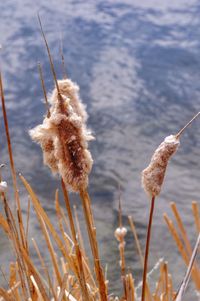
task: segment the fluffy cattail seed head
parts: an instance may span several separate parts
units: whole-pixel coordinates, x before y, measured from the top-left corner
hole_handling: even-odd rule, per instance
[[[165,139],[159,146],[154,153],[151,159],[151,161],[148,167],[142,171],[142,185],[147,194],[151,197],[155,197],[156,196],[160,193],[165,174],[169,159],[177,150],[180,144],[179,138],[175,135],[171,135],[165,138]]]
[[[124,227],[118,227],[115,231],[115,235],[116,239],[120,242],[123,240],[127,233],[127,229]]]
[[[91,140],[91,133],[87,130],[85,122],[86,120],[86,113],[83,105],[79,103],[80,99],[78,97],[78,87],[69,80],[58,81],[61,97],[58,93],[56,88],[52,91],[51,99],[50,116],[44,118],[42,125],[38,126],[29,132],[33,140],[40,144],[43,151],[44,164],[48,165],[51,168],[52,172],[58,172],[67,186],[68,190],[78,191],[87,187],[88,183],[88,176],[91,170],[93,162],[91,155],[88,149],[88,141]]]

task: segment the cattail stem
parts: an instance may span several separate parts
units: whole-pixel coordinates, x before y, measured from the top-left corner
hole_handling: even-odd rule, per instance
[[[142,294],[141,301],[145,301],[145,294],[146,280],[147,276],[148,262],[149,249],[151,234],[151,230],[153,218],[154,207],[155,203],[155,197],[153,196],[151,201],[151,205],[149,217],[149,220],[147,234],[146,242],[145,255],[144,262],[143,277]]]

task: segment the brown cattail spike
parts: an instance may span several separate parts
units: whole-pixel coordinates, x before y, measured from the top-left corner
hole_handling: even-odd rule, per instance
[[[171,157],[177,150],[180,144],[179,138],[184,131],[200,114],[200,112],[198,112],[176,135],[171,135],[165,138],[165,139],[159,146],[154,153],[152,157],[151,161],[149,165],[146,169],[143,170],[142,175],[142,185],[147,194],[151,197],[155,197],[156,196],[160,193],[165,174],[168,163],[168,162]]]
[[[149,165],[146,169],[143,170],[142,175],[142,185],[147,194],[151,197],[155,197],[156,196],[160,193],[165,174],[169,159],[176,152],[178,147],[180,143],[178,138],[173,135],[171,135],[165,138],[165,139],[159,146],[154,153],[152,157],[151,161]]]

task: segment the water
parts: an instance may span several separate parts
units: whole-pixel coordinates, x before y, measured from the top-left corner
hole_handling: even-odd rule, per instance
[[[90,148],[95,162],[90,179],[90,191],[97,225],[103,263],[108,263],[108,274],[112,291],[119,292],[118,248],[113,233],[117,225],[118,186],[121,186],[124,223],[128,225],[127,214],[133,215],[143,248],[144,243],[149,203],[141,187],[140,180],[140,172],[146,167],[155,148],[168,135],[176,132],[200,109],[200,36],[199,1],[191,0],[189,6],[187,1],[182,0],[166,1],[151,0],[79,1],[52,0],[46,1],[8,0],[0,2],[1,25],[0,29],[1,59],[10,128],[17,170],[23,173],[32,185],[50,216],[54,219],[53,203],[55,189],[59,186],[59,181],[51,176],[49,170],[42,165],[42,156],[40,148],[32,143],[28,135],[28,130],[41,122],[45,109],[44,104],[40,101],[43,97],[37,69],[37,62],[40,61],[44,69],[46,88],[51,91],[53,84],[46,53],[37,22],[37,14],[39,10],[54,59],[58,77],[62,77],[59,51],[61,35],[63,40],[63,48],[69,77],[80,85],[80,92],[89,114],[89,124],[96,136],[96,141],[91,143]],[[200,191],[199,182],[200,178],[199,169],[200,128],[198,120],[185,132],[181,140],[181,146],[177,154],[171,161],[162,193],[156,203],[150,266],[153,266],[160,257],[164,257],[171,265],[170,270],[177,286],[184,275],[185,268],[175,248],[162,217],[163,212],[170,212],[169,201],[175,201],[183,217],[189,236],[193,244],[196,238],[191,213],[191,200],[199,200]],[[131,233],[129,233],[126,246],[127,264],[132,270],[138,282],[141,276],[141,269]],[[11,257],[7,252],[9,245],[5,237],[1,234],[0,243],[1,250],[0,260],[4,269]],[[1,124],[1,163],[8,163],[8,158],[2,121]],[[34,214],[31,210],[31,223],[30,234],[39,239],[39,231],[36,225]],[[82,216],[80,204],[77,196],[71,195],[78,208],[78,213]],[[27,199],[22,189],[23,209],[26,213]],[[7,167],[4,173],[5,178],[10,182],[10,175]],[[190,284],[191,298],[197,299]]]

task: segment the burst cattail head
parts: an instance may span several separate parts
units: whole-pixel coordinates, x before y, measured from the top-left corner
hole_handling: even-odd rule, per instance
[[[154,153],[151,159],[151,161],[148,167],[142,171],[142,185],[147,194],[151,197],[155,197],[156,196],[160,193],[165,174],[169,159],[177,150],[180,144],[179,137],[176,135],[171,135],[165,138],[165,139],[159,146]]]
[[[48,165],[53,172],[58,172],[69,189],[75,191],[86,188],[88,184],[88,176],[91,170],[93,161],[90,153],[88,149],[88,140],[91,140],[91,134],[87,129],[85,124],[86,118],[86,113],[83,105],[79,104],[79,98],[75,98],[78,88],[69,80],[58,81],[61,95],[58,92],[56,88],[52,91],[51,99],[50,116],[44,118],[43,123],[30,131],[31,138],[42,146],[43,154],[44,164]]]

